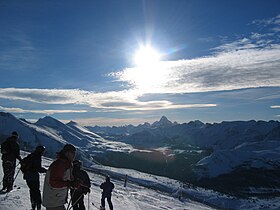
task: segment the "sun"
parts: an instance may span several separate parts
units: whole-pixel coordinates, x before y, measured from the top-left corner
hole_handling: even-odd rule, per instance
[[[134,61],[136,65],[135,67],[126,69],[125,74],[123,75],[126,80],[140,93],[150,93],[154,91],[159,91],[165,84],[167,80],[168,74],[168,69],[164,67],[164,62],[160,60],[160,54],[154,48],[149,45],[139,47],[139,50],[135,53],[134,57]]]
[[[135,55],[134,60],[136,65],[141,67],[148,67],[158,63],[160,60],[160,55],[156,50],[149,46],[144,46],[140,48]]]

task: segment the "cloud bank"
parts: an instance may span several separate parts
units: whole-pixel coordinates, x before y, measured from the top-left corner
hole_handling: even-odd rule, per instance
[[[40,114],[44,114],[48,115],[60,113],[84,113],[88,111],[86,110],[29,110],[18,108],[9,108],[0,106],[0,110],[5,112],[16,113],[29,113]]]
[[[69,104],[82,105],[86,105],[90,107],[100,109],[104,111],[118,111],[116,110],[135,111],[159,110],[166,109],[191,108],[196,108],[213,107],[217,104],[176,104],[166,100],[152,101],[144,102],[137,100],[140,95],[136,92],[132,91],[118,91],[114,92],[98,93],[76,89],[38,89],[4,88],[0,88],[0,98],[4,99],[13,100],[22,100],[31,102],[35,103],[50,104],[57,104],[64,105]],[[34,113],[48,113],[77,112],[85,112],[85,110],[55,110],[47,110],[39,111],[34,110],[33,109]],[[13,108],[9,111],[14,112],[22,113],[31,112],[32,110],[25,110]],[[9,110],[7,107],[5,111]]]

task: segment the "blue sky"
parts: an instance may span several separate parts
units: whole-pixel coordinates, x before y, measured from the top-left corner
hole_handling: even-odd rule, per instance
[[[70,1],[15,1],[0,1],[0,111],[10,112],[18,117],[34,120],[49,115],[63,121],[75,120],[85,125],[112,125],[135,124],[155,121],[165,114],[171,121],[184,122],[197,119],[205,122],[215,122],[239,120],[280,120],[280,2],[276,0],[237,0],[233,1],[217,0],[210,1],[202,0],[166,0]],[[135,55],[140,48],[149,45],[160,54],[161,61],[149,66],[136,66],[134,59]]]

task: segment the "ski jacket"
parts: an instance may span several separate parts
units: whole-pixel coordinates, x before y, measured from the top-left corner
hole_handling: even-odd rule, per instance
[[[10,161],[15,162],[16,160],[17,159],[21,161],[20,152],[20,150],[18,142],[16,140],[12,139],[14,137],[10,137],[6,139],[1,145],[2,160],[5,161]]]
[[[23,178],[27,181],[39,181],[39,173],[43,173],[47,171],[47,169],[43,168],[42,165],[42,158],[40,154],[33,152],[26,157],[31,159],[29,160],[31,165],[29,167],[28,171],[24,173],[24,174]]]
[[[91,186],[90,179],[86,171],[85,171],[81,169],[76,169],[78,170],[73,170],[74,181],[75,179],[79,184],[78,189],[77,187],[77,191],[84,193],[90,192],[89,191],[89,190]]]
[[[43,205],[46,207],[55,207],[62,206],[66,203],[68,191],[68,187],[67,186],[69,181],[73,179],[71,175],[72,169],[72,164],[69,160],[59,157],[58,158],[58,159],[51,164],[46,174],[44,183],[43,194]]]
[[[108,181],[105,182],[100,185],[101,190],[102,188],[103,190],[102,195],[105,196],[111,196],[112,191],[114,188],[114,184],[112,182]]]

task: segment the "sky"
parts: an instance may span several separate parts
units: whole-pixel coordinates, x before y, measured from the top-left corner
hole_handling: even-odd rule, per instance
[[[64,122],[72,120],[85,125],[118,125],[137,124],[159,120],[164,115],[169,119],[180,123],[198,120],[211,123],[224,121],[247,120],[280,120],[280,2],[276,0],[215,0],[211,1],[203,0],[94,0],[75,1],[71,0],[30,0],[22,2],[21,0],[0,0],[0,111],[11,113],[15,116],[33,121],[48,115]]]

